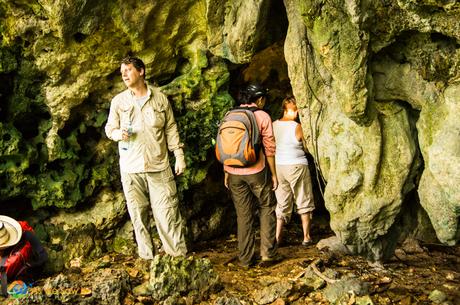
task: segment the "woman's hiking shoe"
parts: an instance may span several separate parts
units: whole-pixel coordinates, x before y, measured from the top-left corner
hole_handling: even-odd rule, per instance
[[[313,240],[308,240],[310,241],[304,241],[302,242],[302,246],[307,247],[311,246],[312,244],[313,246]]]

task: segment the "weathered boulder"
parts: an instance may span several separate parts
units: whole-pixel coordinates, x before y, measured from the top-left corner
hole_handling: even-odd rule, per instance
[[[53,260],[50,258],[48,269],[55,271],[61,270],[65,263],[68,265],[71,260],[76,259],[81,259],[90,260],[100,256],[107,248],[107,243],[115,235],[126,219],[126,205],[122,194],[110,192],[106,189],[99,193],[95,203],[87,209],[78,213],[61,210],[57,215],[51,217],[44,224],[44,228]],[[133,251],[132,247],[130,252],[127,248],[121,252],[128,254]],[[132,230],[131,235],[126,237],[125,243],[132,239]],[[120,238],[116,241],[121,242]]]
[[[326,288],[322,291],[325,297],[331,304],[341,304],[349,302],[351,295],[363,296],[368,294],[370,289],[370,284],[366,282],[361,281],[358,277],[352,275],[348,275],[334,283],[328,284]]]
[[[211,264],[208,259],[195,258],[191,256],[187,258],[156,255],[150,266],[150,278],[146,288],[154,300],[167,302],[169,298],[185,297],[191,299],[196,302],[202,299],[206,299],[211,293],[218,291],[221,287],[219,276],[213,269]]]
[[[121,269],[99,269],[88,275],[83,276],[77,280],[75,275],[68,275],[60,274],[46,279],[42,287],[32,287],[25,296],[21,298],[21,304],[108,304],[118,305],[122,304],[125,297],[130,289],[130,278],[127,272]]]
[[[253,297],[257,304],[269,304],[273,302],[279,298],[286,298],[291,293],[293,289],[293,285],[287,281],[281,281],[268,286],[261,290],[256,291],[253,293]]]
[[[284,14],[280,14],[279,10],[284,8],[275,1],[268,0],[246,1],[242,0],[224,1],[215,1],[205,0],[206,4],[207,40],[207,48],[215,55],[227,59],[233,63],[243,64],[250,62],[253,56],[256,52],[278,40],[284,35],[283,30],[284,21],[283,18]],[[275,27],[271,26],[274,22],[278,25]]]

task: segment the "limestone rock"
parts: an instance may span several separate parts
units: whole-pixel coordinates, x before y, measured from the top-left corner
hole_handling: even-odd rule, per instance
[[[335,254],[344,255],[349,254],[349,252],[346,246],[345,247],[336,236],[334,236],[325,239],[321,239],[316,245],[316,247],[320,250],[328,249],[331,252]]]
[[[103,131],[111,98],[125,88],[118,76],[120,59],[134,52],[146,63],[148,80],[172,85],[164,89],[173,99],[173,106],[184,142],[192,144],[186,152],[189,170],[179,182],[179,191],[203,180],[209,162],[205,162],[206,151],[212,146],[209,135],[214,135],[217,125],[206,123],[216,121],[229,106],[233,99],[220,87],[227,85],[228,75],[226,65],[218,59],[207,59],[205,5],[194,1],[155,3],[134,0],[97,3],[74,0],[70,1],[44,1],[40,4],[8,2],[3,5],[0,13],[3,38],[1,50],[2,68],[0,74],[15,73],[18,86],[9,84],[1,89],[0,95],[8,97],[9,102],[2,107],[2,114],[8,112],[7,134],[2,139],[1,147],[9,147],[9,142],[23,140],[19,150],[5,152],[2,156],[10,160],[0,173],[2,177],[12,176],[8,185],[0,184],[0,192],[10,199],[20,192],[31,200],[34,208],[46,206],[74,207],[97,195],[103,187],[115,185],[120,189],[115,144],[106,138]],[[192,154],[194,144],[200,147],[201,154]],[[189,124],[197,118],[201,119],[199,126]],[[195,109],[186,114],[182,108]],[[175,18],[186,12],[185,18]],[[16,46],[19,41],[21,52]],[[26,54],[27,60],[19,54]]]
[[[458,16],[458,4],[442,5],[433,3],[417,4],[401,1],[382,8],[382,3],[364,1],[358,5],[356,1],[343,1],[339,4],[310,1],[305,5],[284,1],[290,22],[285,44],[285,54],[294,94],[299,101],[304,133],[308,138],[308,148],[313,155],[326,182],[325,205],[331,215],[331,228],[351,252],[364,254],[373,260],[385,259],[392,255],[397,240],[405,235],[411,234],[408,229],[397,229],[399,215],[408,211],[409,193],[416,189],[420,197],[420,202],[428,215],[439,239],[446,244],[455,244],[459,239],[457,188],[450,186],[459,181],[456,158],[460,155],[457,127],[450,116],[458,112],[458,60],[458,24],[450,28],[446,25]],[[438,13],[430,14],[424,10],[428,6],[443,7]]]
[[[218,297],[214,303],[214,305],[242,305],[242,304],[239,299],[238,299],[235,297],[229,296],[231,297],[224,296],[222,297]]]
[[[110,233],[116,228],[118,228],[120,223],[124,218],[127,212],[125,200],[122,192],[114,193],[107,189],[100,192],[94,205],[88,209],[81,211],[78,213],[71,213],[64,211],[62,211],[57,215],[51,218],[50,223],[56,226],[60,226],[65,230],[70,230],[90,224],[94,225],[96,230],[103,232]]]
[[[259,304],[268,304],[273,302],[279,298],[286,298],[291,292],[294,286],[290,283],[285,281],[281,281],[273,284],[259,291],[256,291],[253,295],[254,300]]]
[[[94,281],[91,287],[91,297],[103,304],[108,304],[119,305],[123,304],[123,299],[127,292],[130,288],[130,279],[128,274],[125,270],[109,269],[102,269],[97,271],[94,275]]]
[[[447,298],[445,293],[439,290],[435,289],[430,293],[428,298],[433,302],[436,304],[440,304],[446,300],[446,298]]]
[[[212,268],[210,261],[205,259],[190,257],[187,258],[156,255],[153,260],[150,269],[150,278],[147,286],[153,299],[159,301],[165,300],[172,295],[190,297],[196,301],[206,297],[211,293],[218,291],[220,288],[220,281],[218,275]]]
[[[116,233],[112,243],[109,247],[115,252],[120,253],[126,255],[136,255],[137,251],[137,245],[134,236],[134,229],[131,221],[127,221]]]
[[[46,279],[42,289],[39,287],[33,288],[27,296],[21,299],[21,304],[92,304],[119,305],[123,304],[124,297],[130,289],[130,279],[128,274],[125,270],[119,269],[100,269],[88,275],[83,276],[76,281],[73,275],[68,275],[60,274]]]
[[[270,21],[268,18],[273,1],[263,0],[251,1],[237,0],[228,2],[224,1],[214,1],[206,0],[207,20],[207,36],[208,48],[213,54],[227,59],[234,63],[247,63],[255,53],[262,45],[268,43],[262,39],[267,38],[267,33],[276,31],[276,29],[270,28]]]
[[[329,284],[323,291],[324,295],[328,301],[332,304],[340,304],[343,302],[348,302],[351,294],[359,296],[364,296],[368,294],[369,290],[370,284],[365,282],[360,281],[358,278],[352,276],[348,276],[343,278],[335,283]]]

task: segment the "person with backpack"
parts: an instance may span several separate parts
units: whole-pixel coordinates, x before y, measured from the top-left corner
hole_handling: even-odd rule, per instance
[[[277,252],[275,232],[276,224],[275,208],[276,204],[274,192],[278,185],[275,164],[275,144],[271,119],[269,115],[262,109],[266,101],[267,90],[258,84],[251,84],[239,93],[238,107],[228,112],[223,119],[219,128],[216,143],[216,155],[218,160],[224,164],[225,177],[224,184],[230,191],[237,215],[237,232],[240,266],[247,268],[253,265],[256,261],[255,252],[255,235],[254,224],[255,210],[259,210],[260,226],[260,255],[263,264],[275,262],[281,259]]]
[[[282,233],[284,225],[289,222],[292,214],[294,201],[296,205],[296,211],[300,215],[303,232],[303,237],[302,246],[308,246],[312,244],[312,240],[310,234],[310,228],[312,212],[315,208],[313,196],[311,179],[308,165],[308,161],[305,154],[303,132],[300,124],[296,122],[298,113],[295,97],[289,97],[284,99],[282,104],[283,114],[282,118],[273,123],[274,132],[276,143],[276,169],[279,181],[279,186],[275,192],[277,200],[276,214],[277,216],[276,237],[278,244],[282,242]]]
[[[138,254],[141,259],[150,260],[154,258],[155,253],[150,232],[148,218],[151,209],[164,252],[172,256],[185,256],[187,252],[184,221],[180,213],[176,185],[170,164],[168,151],[174,153],[175,159],[175,175],[181,175],[185,170],[186,166],[184,154],[172,108],[165,94],[157,87],[148,85],[145,79],[146,71],[144,62],[139,58],[130,56],[122,60],[120,70],[126,89],[114,97],[111,103],[108,119],[105,129],[106,134],[109,139],[118,142],[121,178],[129,215],[133,225],[136,240],[138,247]]]
[[[4,215],[0,215],[0,253],[1,257],[0,266],[0,271],[1,291],[2,295],[7,296],[7,283],[15,280],[19,277],[25,275],[26,271],[42,266],[48,259],[48,254],[36,236],[31,226],[25,221],[17,221],[10,217]]]

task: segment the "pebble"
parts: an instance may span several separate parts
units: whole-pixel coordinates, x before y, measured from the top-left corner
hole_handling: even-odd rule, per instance
[[[447,297],[445,293],[439,290],[435,289],[430,294],[428,298],[433,302],[437,304],[439,304],[446,300]]]

